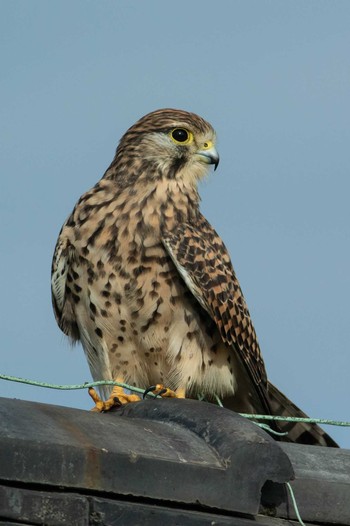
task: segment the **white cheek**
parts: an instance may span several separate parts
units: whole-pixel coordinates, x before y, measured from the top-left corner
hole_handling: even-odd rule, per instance
[[[193,157],[184,167],[184,168],[178,171],[176,178],[183,180],[185,185],[188,183],[189,186],[196,187],[198,182],[204,178],[209,175],[210,169],[210,165],[197,160]]]

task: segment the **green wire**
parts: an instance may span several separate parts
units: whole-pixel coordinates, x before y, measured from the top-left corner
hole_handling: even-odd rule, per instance
[[[285,483],[289,490],[294,508],[296,515],[297,519],[302,526],[305,526],[305,524],[302,519],[300,515],[296,500],[294,494],[291,484],[288,482]]]
[[[145,389],[140,388],[123,383],[110,380],[104,380],[92,382],[85,382],[84,384],[68,385],[60,385],[26,379],[7,375],[0,374],[0,379],[29,385],[33,386],[46,388],[60,390],[79,390],[88,388],[93,387],[106,385],[115,386],[119,386],[134,392],[144,393]],[[148,393],[151,395],[153,393]]]
[[[115,386],[119,386],[125,389],[142,394],[146,390],[128,384],[109,380],[104,380],[92,382],[86,382],[82,384],[70,385],[60,385],[26,379],[8,375],[0,374],[0,379],[8,381],[15,382],[40,387],[59,390],[77,390],[106,385]],[[325,419],[280,416],[240,413],[240,415],[249,419],[270,420],[292,422],[314,423],[318,424],[339,426],[346,427],[350,427],[350,422]],[[222,403],[219,397],[215,394],[215,398],[218,405],[222,407]],[[150,393],[148,394],[151,396],[157,396]]]
[[[243,416],[250,419],[269,420],[279,421],[294,422],[311,423],[327,425],[332,425],[339,426],[350,427],[350,422],[344,421],[339,421],[327,419],[314,418],[300,417],[276,416],[268,415],[252,414],[240,413],[242,417]]]

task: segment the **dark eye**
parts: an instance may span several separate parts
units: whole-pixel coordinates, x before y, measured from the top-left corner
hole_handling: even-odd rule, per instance
[[[187,130],[179,128],[172,130],[172,134],[171,134],[174,140],[181,143],[185,142],[189,139],[189,135],[187,131]]]

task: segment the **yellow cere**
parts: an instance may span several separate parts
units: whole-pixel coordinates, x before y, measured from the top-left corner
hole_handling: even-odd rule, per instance
[[[205,150],[209,149],[213,147],[213,142],[211,141],[206,141],[203,145],[203,150]]]

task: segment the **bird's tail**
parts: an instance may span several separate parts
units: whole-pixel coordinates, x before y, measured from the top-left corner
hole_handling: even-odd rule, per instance
[[[286,439],[282,438],[282,440],[303,444],[316,445],[330,447],[339,447],[333,439],[316,424],[303,423],[297,422],[288,422],[278,421],[277,426],[283,432],[288,432]],[[272,384],[269,381],[268,388],[268,399],[271,412],[272,415],[307,418],[307,415],[302,411]]]

